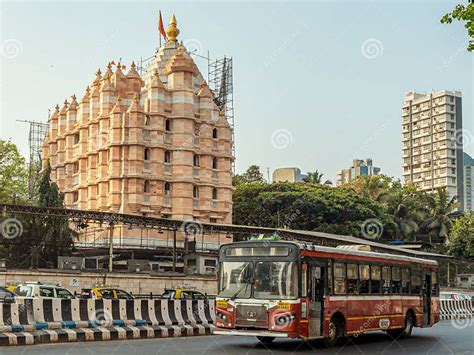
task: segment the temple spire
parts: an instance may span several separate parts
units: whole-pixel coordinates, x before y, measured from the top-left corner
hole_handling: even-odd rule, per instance
[[[177,38],[180,32],[180,31],[177,27],[177,23],[175,15],[173,14],[168,28],[166,32],[168,38],[168,42],[177,42]]]

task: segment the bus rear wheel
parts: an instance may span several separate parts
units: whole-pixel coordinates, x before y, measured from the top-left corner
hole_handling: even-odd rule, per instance
[[[396,329],[390,330],[387,331],[387,334],[394,338],[399,338],[410,337],[412,333],[413,328],[415,324],[415,320],[413,315],[410,311],[410,313],[407,313],[405,320],[405,324],[404,328],[400,329]]]
[[[335,346],[338,340],[342,335],[343,331],[343,324],[339,321],[336,319],[332,319],[328,324],[328,337],[323,340],[325,346],[327,347],[331,347]]]
[[[275,337],[263,336],[257,336],[257,338],[260,342],[264,344],[268,344],[272,343],[275,339]]]

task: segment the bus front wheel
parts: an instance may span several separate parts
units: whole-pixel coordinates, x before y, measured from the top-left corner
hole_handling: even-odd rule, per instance
[[[260,342],[264,344],[268,344],[272,343],[275,339],[275,337],[263,336],[257,336],[257,338]]]
[[[343,331],[343,326],[340,321],[336,319],[332,319],[328,324],[328,337],[324,339],[324,343],[326,347],[330,347],[335,346],[338,340],[342,335]]]

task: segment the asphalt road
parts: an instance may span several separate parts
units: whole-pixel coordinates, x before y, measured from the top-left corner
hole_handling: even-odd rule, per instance
[[[0,354],[72,354],[142,354],[170,354],[174,355],[203,354],[216,354],[225,355],[236,354],[240,355],[255,354],[281,354],[285,353],[300,354],[382,354],[386,355],[427,354],[461,354],[465,355],[474,354],[474,320],[471,320],[470,325],[456,328],[448,321],[441,322],[431,329],[423,329],[415,328],[412,338],[395,341],[381,332],[370,333],[346,340],[337,347],[329,349],[325,348],[319,341],[305,342],[293,340],[279,340],[267,347],[261,344],[253,337],[217,336],[140,340],[57,344],[0,348]]]

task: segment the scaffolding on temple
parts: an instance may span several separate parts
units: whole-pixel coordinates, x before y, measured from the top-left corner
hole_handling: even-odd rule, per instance
[[[19,122],[27,123],[30,125],[29,134],[29,152],[28,175],[28,186],[29,196],[33,197],[37,186],[36,185],[39,180],[38,178],[39,174],[42,169],[41,149],[49,129],[49,124],[35,121],[17,120]]]
[[[232,154],[234,158],[232,161],[232,168],[235,175],[235,139],[233,93],[233,65],[232,58],[225,57],[208,63],[208,83],[214,95],[214,101],[224,114],[232,130]]]

